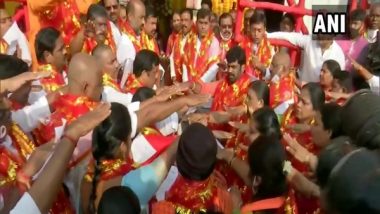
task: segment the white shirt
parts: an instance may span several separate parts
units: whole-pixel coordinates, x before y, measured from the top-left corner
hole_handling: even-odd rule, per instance
[[[25,192],[21,198],[17,203],[16,206],[12,209],[10,213],[13,214],[26,214],[24,213],[33,214],[41,214],[41,213],[35,202],[28,192]]]
[[[121,38],[121,33],[117,26],[113,23],[114,22],[109,21],[112,33],[113,39],[115,43],[116,47],[117,47],[119,42]]]
[[[46,97],[44,96],[43,96],[34,103],[21,109],[16,111],[12,111],[12,120],[18,124],[24,132],[30,132],[37,127],[41,120],[51,115],[49,104]]]
[[[131,137],[132,137],[136,136],[137,132],[138,122],[136,111],[138,111],[140,106],[140,102],[135,102],[131,103],[132,98],[130,94],[124,94],[126,93],[119,92],[112,88],[107,86],[106,85],[103,89],[102,96],[102,101],[111,103],[112,102],[120,103],[121,104],[127,107],[131,118]]]
[[[39,90],[41,91],[32,91],[29,93],[28,102],[28,103],[32,104],[36,102],[36,101],[42,97],[47,95],[48,93],[43,89]],[[42,85],[40,80],[36,80],[32,82],[32,86],[38,86],[42,88]],[[68,83],[67,73],[66,72],[62,72],[62,75],[64,79],[65,83],[66,86]]]
[[[124,68],[120,86],[123,87],[127,79],[128,75],[132,73],[133,71],[133,62],[136,56],[136,51],[132,42],[128,37],[127,35],[123,34],[122,34],[119,41],[116,52],[117,60]]]
[[[216,61],[215,63],[211,65],[207,71],[205,72],[201,78],[202,81],[207,83],[210,82],[214,81],[218,70],[218,66]],[[209,58],[218,57],[220,54],[220,47],[219,42],[215,36],[214,36],[210,46],[208,50],[208,56]],[[183,65],[183,74],[182,78],[184,82],[188,81],[189,80],[188,73],[187,69],[185,65]],[[198,53],[201,45],[201,42],[199,38],[198,38],[196,46],[197,53]],[[193,61],[196,62],[196,59]],[[198,57],[198,54],[197,55],[196,57]]]
[[[378,29],[368,29],[367,32],[367,41],[370,43],[375,43],[377,40],[377,35]]]
[[[294,45],[303,48],[302,62],[300,68],[300,77],[301,81],[310,82],[319,82],[321,68],[324,61],[331,59],[337,61],[342,68],[346,67],[345,66],[345,56],[342,50],[338,44],[334,41],[330,47],[322,54],[322,51],[317,41],[312,39],[311,35],[305,35],[298,33],[293,33],[278,32],[274,33],[268,33],[268,38],[282,39],[288,41]]]
[[[369,84],[371,91],[378,95],[380,95],[380,79],[379,77],[374,75],[371,79],[367,80],[368,85]]]
[[[155,125],[160,132],[163,136],[167,136],[171,134],[173,134],[177,132],[179,127],[179,117],[177,112],[175,112],[163,120],[156,123]]]
[[[17,44],[21,50],[21,59],[27,63],[30,66],[32,62],[31,55],[28,44],[28,42],[24,34],[19,28],[16,22],[15,21],[4,35],[3,38],[9,45],[8,47],[7,54],[10,55],[14,55],[17,49]]]

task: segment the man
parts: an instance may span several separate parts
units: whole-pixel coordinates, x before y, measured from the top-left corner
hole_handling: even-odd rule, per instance
[[[103,6],[96,4],[92,4],[89,8],[87,14],[85,27],[80,30],[80,31],[73,40],[70,47],[71,49],[71,55],[80,52],[84,52],[90,54],[97,44],[105,44],[109,46],[114,50],[116,50],[116,43],[112,35],[112,31],[109,25],[108,16],[107,12]]]
[[[221,50],[221,55],[220,60],[223,61],[228,50],[234,46],[235,45],[234,42],[233,35],[234,37],[233,30],[234,30],[233,27],[234,27],[233,20],[232,16],[228,13],[223,13],[220,17],[219,22],[220,30],[219,39]]]
[[[192,35],[188,38],[187,42],[184,47],[185,53],[183,57],[183,66],[182,81],[198,81],[209,82],[214,81],[218,70],[217,64],[220,51],[219,43],[210,27],[210,20],[211,14],[209,10],[205,9],[200,9],[197,14],[197,20],[196,24],[197,28],[197,35]]]
[[[241,45],[245,50],[247,58],[247,68],[246,72],[251,76],[257,79],[261,80],[267,75],[267,71],[271,63],[272,56],[274,55],[274,49],[268,40],[266,34],[266,19],[264,11],[257,10],[251,17],[249,23],[249,36],[245,36],[241,44]]]
[[[124,65],[124,71],[120,86],[123,88],[127,79],[128,75],[132,73],[132,65],[137,53],[142,49],[140,37],[140,32],[144,25],[144,21],[146,12],[144,3],[139,0],[131,0],[127,6],[127,21],[121,26],[119,26],[123,34],[122,34],[117,50],[117,59],[120,64]]]
[[[211,0],[202,0],[201,5],[201,9],[206,9],[210,11],[214,10],[213,9],[213,5]]]
[[[291,63],[289,55],[285,52],[279,52],[274,55],[270,68],[270,84],[269,82],[270,96],[269,105],[276,113],[280,118],[290,105],[294,103],[296,98],[295,89],[296,86],[295,83],[296,78],[294,74],[291,69]]]
[[[351,12],[350,17],[350,24],[349,28],[350,30],[349,35],[349,39],[341,39],[337,40],[338,45],[339,45],[344,53],[346,53],[346,57],[345,70],[350,71],[352,70],[352,66],[351,62],[349,58],[352,58],[360,63],[364,62],[368,52],[368,42],[363,35],[365,27],[366,15],[366,11],[358,9]]]
[[[375,43],[377,39],[377,33],[380,27],[380,4],[378,3],[373,3],[375,4],[371,4],[371,6],[369,14],[369,25],[367,30],[365,34],[365,38],[367,39],[369,43]]]
[[[158,55],[154,52],[149,50],[142,50],[137,53],[136,57],[133,63],[133,74],[129,75],[126,85],[125,90],[127,92],[134,94],[138,88],[143,87],[153,88],[159,75],[158,68],[159,70],[159,59]]]
[[[312,35],[303,35],[299,33],[291,32],[292,33],[279,32],[274,33],[269,33],[267,38],[283,39],[303,49],[303,55],[302,64],[299,71],[300,80],[304,82],[319,82],[320,72],[323,62],[329,59],[332,59],[338,62],[341,67],[345,67],[345,57],[343,51],[335,41],[331,35],[316,35],[317,39],[313,39]]]
[[[121,37],[121,33],[117,26],[119,22],[120,16],[121,7],[118,2],[117,0],[102,0],[101,3],[102,5],[106,10],[110,19],[108,24],[111,30],[116,46],[117,46],[119,41]]]
[[[79,32],[81,28],[80,21],[80,14],[86,14],[88,8],[95,0],[84,1],[74,0],[66,0],[62,1],[54,0],[31,0],[27,2],[27,11],[29,24],[30,28],[27,36],[29,40],[29,46],[32,52],[33,62],[34,69],[37,65],[37,61],[34,50],[35,36],[39,30],[43,27],[49,26],[54,27],[60,31],[65,33],[64,36],[65,45],[69,45],[75,35]]]
[[[29,103],[33,103],[39,98],[46,95],[48,93],[56,91],[65,85],[67,80],[64,71],[67,62],[66,49],[62,38],[59,31],[54,28],[48,27],[40,30],[36,36],[35,45],[35,50],[37,58],[39,65],[37,69],[39,71],[45,71],[51,73],[49,77],[39,80],[34,83],[35,87],[42,86],[42,90],[38,91],[32,91],[29,97]]]
[[[156,38],[157,36],[157,27],[158,17],[153,7],[149,6],[147,7],[146,8],[146,13],[144,25],[143,29],[141,32],[141,41],[142,49],[145,49],[153,51],[157,54],[158,54],[159,56],[160,52]]]
[[[170,57],[170,67],[172,80],[175,82],[182,82],[182,56],[185,54],[184,51],[185,44],[187,43],[187,40],[195,34],[193,19],[193,14],[191,9],[187,8],[183,10],[182,11],[180,15],[181,21],[181,26],[182,28],[181,33],[177,40],[174,43],[172,54]]]
[[[182,213],[216,212],[225,213],[232,213],[232,201],[227,190],[227,188],[214,171],[214,167],[216,163],[217,146],[215,137],[208,128],[198,123],[194,123],[187,128],[181,136],[178,145],[176,160],[178,170],[172,170],[174,175],[174,182],[168,189],[165,195],[165,201],[153,206],[154,213],[173,213],[177,212]],[[167,208],[167,212],[160,211],[154,207],[161,203],[165,203],[163,205]]]
[[[172,16],[171,24],[172,28],[172,32],[169,37],[168,39],[166,51],[166,55],[169,56],[170,56],[173,50],[174,44],[177,39],[178,38],[181,31],[182,26],[181,25],[181,14],[178,12],[174,12]]]
[[[245,10],[244,14],[243,27],[242,32],[243,30],[243,35],[248,36],[250,35],[250,20],[253,15],[255,12],[255,10],[251,8],[246,10]]]
[[[0,8],[0,54],[16,55],[23,60],[30,66],[32,64],[32,60],[28,45],[28,42],[25,36],[21,31],[18,26],[16,22],[12,22],[12,18],[5,9]]]

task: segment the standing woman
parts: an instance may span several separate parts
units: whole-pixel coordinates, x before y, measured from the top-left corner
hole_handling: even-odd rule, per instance
[[[290,134],[294,138],[305,148],[311,153],[318,156],[319,148],[313,143],[310,126],[314,125],[317,114],[321,109],[325,101],[325,94],[319,83],[308,83],[302,87],[300,95],[297,103],[289,108],[285,113],[281,125],[284,132]],[[297,205],[300,213],[312,213],[319,208],[318,199],[314,198],[307,198],[300,194],[296,194]],[[290,160],[293,167],[305,175],[309,170],[307,165],[290,156]],[[284,141],[285,147],[288,144]],[[301,131],[299,127],[303,127]]]

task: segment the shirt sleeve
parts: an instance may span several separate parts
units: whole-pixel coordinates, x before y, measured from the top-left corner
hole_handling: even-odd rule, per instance
[[[122,104],[127,107],[128,105],[132,103],[132,101],[133,95],[130,93],[125,93],[119,92],[112,88],[107,86],[103,88],[102,99],[103,101],[108,102],[116,102]]]
[[[123,65],[126,60],[127,59],[131,59],[132,61],[135,59],[136,53],[133,44],[125,34],[122,34],[120,38],[119,43],[117,47],[117,59],[119,63]]]
[[[117,48],[119,42],[121,38],[121,34],[120,31],[112,21],[110,21],[110,24],[113,38],[116,45]]]
[[[311,39],[312,38],[308,35],[304,35],[300,33],[293,32],[287,33],[289,32],[277,32],[273,33],[268,33],[267,36],[268,38],[273,39],[282,39],[287,41],[298,47],[305,48],[310,41]]]
[[[30,214],[41,214],[41,213],[35,202],[28,192],[24,193],[20,200],[17,202],[16,206],[12,209],[10,213],[13,214],[25,214],[27,209],[27,213]]]
[[[372,78],[368,80],[367,81],[370,87],[371,91],[379,95],[380,95],[380,78],[377,76],[372,76]]]
[[[217,63],[219,62],[214,62],[216,63],[213,63],[201,78],[202,81],[206,82],[210,82],[214,80],[216,76],[218,70],[218,66]],[[213,41],[210,47],[210,53],[209,57],[212,58],[219,57],[220,53],[220,48],[218,40],[217,40],[214,36]]]
[[[10,45],[8,54],[12,55],[16,52],[17,44],[21,50],[21,59],[30,65],[32,61],[27,39],[23,33],[19,28],[16,22],[14,22],[10,28],[8,30],[3,37],[4,40]]]
[[[31,105],[27,106],[22,109],[16,111],[12,111],[12,120],[16,122],[22,129],[25,132],[29,132],[36,128],[40,121],[51,115],[49,104],[47,98],[44,96],[39,99],[34,103]]]
[[[167,173],[166,165],[165,160],[160,157],[158,157],[155,161],[150,164],[134,170],[123,176],[121,185],[130,187],[137,196],[139,200],[142,207],[145,207],[149,201],[154,195],[165,178]]]

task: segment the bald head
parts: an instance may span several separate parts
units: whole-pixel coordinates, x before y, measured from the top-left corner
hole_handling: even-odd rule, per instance
[[[109,74],[112,78],[116,79],[119,71],[120,69],[120,65],[117,60],[115,54],[112,49],[108,46],[103,44],[99,44],[101,45],[96,46],[94,50],[93,51],[93,55],[101,66],[103,72]]]
[[[94,100],[100,100],[100,94],[102,90],[102,72],[101,67],[97,61],[95,57],[89,55],[84,53],[79,53],[74,55],[71,60],[68,69],[68,79],[69,93],[71,93],[80,96],[86,96]]]
[[[108,52],[112,52],[112,50],[108,45],[102,44],[97,45],[94,49],[93,48],[92,55],[97,58],[101,58],[102,55]]]
[[[279,75],[281,76],[286,75],[289,73],[291,64],[290,59],[290,57],[288,53],[280,51],[281,52],[276,53],[273,57],[271,65],[271,76],[274,77],[275,75]]]
[[[140,29],[143,27],[145,16],[146,10],[145,12],[145,7],[144,3],[140,0],[132,0],[130,1],[129,1],[126,8],[127,14],[127,19],[129,23],[135,32],[138,34],[140,33]]]

